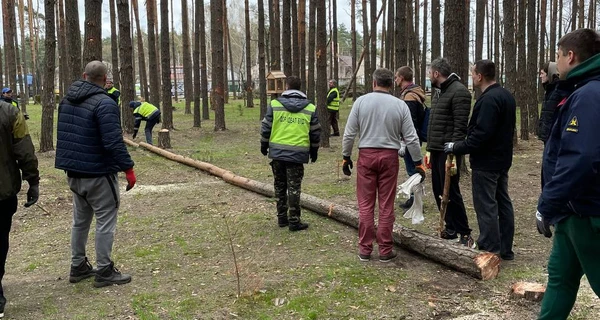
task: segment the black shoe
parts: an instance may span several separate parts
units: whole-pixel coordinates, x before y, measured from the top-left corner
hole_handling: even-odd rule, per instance
[[[391,251],[388,255],[380,256],[378,261],[386,263],[391,261],[392,260],[397,257],[397,253],[393,251]]]
[[[70,283],[77,283],[87,278],[91,277],[95,275],[95,271],[89,261],[87,257],[86,256],[84,260],[79,266],[75,267],[71,266],[69,280]]]
[[[0,318],[3,318],[4,316],[4,311],[7,300],[6,299],[1,293],[0,295]]]
[[[453,240],[458,238],[458,236],[456,232],[451,230],[446,229],[442,231],[440,237],[443,239],[449,240]]]
[[[307,229],[310,226],[306,223],[304,223],[299,221],[299,222],[294,223],[290,223],[289,226],[289,230],[292,231],[299,231]]]
[[[414,202],[414,198],[412,197],[410,198],[404,203],[399,206],[403,209],[407,209],[411,208]]]
[[[460,244],[472,249],[475,249],[476,247],[476,243],[472,237],[470,236],[472,235],[461,235],[460,241],[459,242]]]
[[[365,262],[369,261],[371,257],[371,255],[367,255],[359,254],[358,256],[360,260],[360,261]]]
[[[98,288],[117,284],[115,285],[125,284],[131,282],[131,276],[127,274],[122,274],[118,269],[114,267],[114,262],[111,261],[110,265],[103,268],[99,269],[95,276],[94,287]]]
[[[509,261],[515,260],[514,259],[514,254],[501,254],[500,256],[502,260]]]
[[[279,227],[286,227],[290,224],[289,223],[287,215],[285,216],[279,216],[278,214],[277,219],[278,217],[278,223]]]
[[[340,136],[340,133],[333,133],[331,136],[338,137],[336,136]]]

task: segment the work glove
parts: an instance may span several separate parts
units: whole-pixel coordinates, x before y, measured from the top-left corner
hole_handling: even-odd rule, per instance
[[[261,142],[261,153],[265,156],[267,156],[268,152],[268,150],[269,144],[264,142]]]
[[[430,152],[426,152],[426,153],[423,159],[424,164],[427,169],[431,169],[432,168],[430,160]]]
[[[24,118],[25,120],[29,120],[30,118],[30,117],[27,113],[23,113]]]
[[[134,140],[137,136],[138,130],[134,130],[134,132],[132,137]]]
[[[133,168],[132,168],[125,170],[126,177],[128,184],[126,188],[126,191],[128,191],[134,187],[137,180],[136,181],[136,177]]]
[[[310,150],[310,158],[312,163],[316,162],[317,161],[318,153],[318,147],[311,147]]]
[[[446,142],[444,145],[444,151],[446,154],[450,154],[454,152],[453,147],[454,149],[454,142]]]
[[[404,157],[406,153],[406,144],[403,142],[401,142],[401,144],[400,148],[398,152],[399,157]]]
[[[353,163],[349,156],[344,156],[343,159],[343,171],[344,175],[349,176],[351,176],[352,173],[351,169],[353,169]]]
[[[538,211],[536,213],[536,223],[538,232],[548,238],[552,237],[552,231],[551,231],[549,222],[547,220],[543,218],[542,214]]]
[[[426,168],[423,164],[422,161],[416,161],[418,162],[414,162],[415,168],[418,174],[419,173],[421,175],[421,179],[420,182],[422,182],[425,180],[426,176]]]
[[[27,194],[27,201],[24,205],[25,207],[29,207],[36,203],[38,201],[39,197],[39,183],[32,184],[30,184],[29,187]]]

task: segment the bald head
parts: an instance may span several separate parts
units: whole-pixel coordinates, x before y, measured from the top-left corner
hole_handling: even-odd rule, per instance
[[[87,64],[84,71],[83,78],[87,81],[91,82],[100,86],[104,87],[106,81],[107,69],[106,65],[101,62],[96,60],[97,61],[92,61]]]

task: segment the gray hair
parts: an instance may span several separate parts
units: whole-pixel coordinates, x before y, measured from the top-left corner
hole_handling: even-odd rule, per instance
[[[378,86],[386,88],[392,88],[393,86],[394,79],[394,75],[392,71],[388,69],[384,68],[379,68],[374,71],[372,76],[377,86]]]
[[[450,76],[452,72],[450,64],[448,62],[445,58],[437,58],[431,62],[431,64],[430,68],[434,70],[439,72],[442,76],[446,77]]]
[[[97,60],[88,63],[85,68],[84,71],[85,74],[91,82],[97,82],[103,80],[104,76],[106,76],[108,70],[105,64]]]
[[[330,78],[329,83],[334,83],[332,84],[337,85],[337,81],[335,79],[331,79]]]

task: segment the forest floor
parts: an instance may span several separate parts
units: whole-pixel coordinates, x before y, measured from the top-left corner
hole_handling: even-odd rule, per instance
[[[307,231],[292,233],[276,226],[275,200],[233,186],[205,173],[165,159],[139,148],[130,148],[138,181],[134,189],[125,193],[125,176],[120,174],[121,206],[113,253],[116,267],[134,277],[130,284],[99,289],[93,288],[91,279],[75,284],[68,283],[72,211],[71,196],[64,173],[54,168],[54,152],[38,154],[41,177],[39,205],[25,210],[21,205],[13,220],[10,251],[3,283],[7,300],[6,319],[404,319],[534,319],[539,311],[539,303],[510,299],[510,286],[517,281],[547,282],[546,266],[552,242],[537,233],[533,214],[539,193],[541,144],[534,139],[518,142],[510,175],[510,192],[515,209],[516,229],[514,244],[515,261],[502,262],[500,274],[495,280],[480,281],[401,249],[394,263],[360,262],[357,256],[357,231],[305,210],[302,218],[311,225]],[[202,128],[192,128],[192,115],[185,115],[179,103],[174,115],[175,130],[171,136],[173,152],[211,163],[245,177],[272,184],[269,160],[259,152],[259,108],[247,109],[241,100],[232,100],[226,108],[227,132],[213,132],[213,120],[202,122]],[[331,137],[331,148],[321,149],[317,163],[306,165],[303,192],[356,208],[355,177],[343,178],[338,166],[341,155],[341,137]],[[600,315],[600,302],[584,279],[571,319],[597,319]],[[429,188],[425,204],[425,223],[413,227],[425,233],[434,235],[439,217]],[[461,186],[474,236],[478,234],[470,187],[470,177],[463,177]],[[29,127],[37,150],[41,115],[40,106],[28,105]],[[88,245],[88,257],[95,263],[93,230]],[[238,283],[230,242],[235,250],[241,295],[237,297]],[[341,125],[345,123],[350,107],[349,101],[342,106]],[[410,224],[397,209],[397,223]],[[25,191],[18,198],[23,205]],[[402,168],[400,177],[406,177]]]

